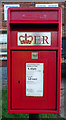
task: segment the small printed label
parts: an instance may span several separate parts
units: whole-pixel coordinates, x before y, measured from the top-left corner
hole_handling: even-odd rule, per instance
[[[17,36],[18,46],[31,46],[35,45],[46,46],[51,46],[51,32],[18,32]]]
[[[26,63],[26,96],[43,96],[43,72],[44,66],[43,68],[44,64],[45,63]]]
[[[36,52],[32,52],[32,59],[38,59],[38,53]]]

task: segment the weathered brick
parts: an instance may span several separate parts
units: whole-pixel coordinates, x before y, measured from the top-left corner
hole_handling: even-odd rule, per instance
[[[5,60],[1,61],[0,59],[0,67],[6,67],[7,65],[7,61]]]
[[[2,26],[2,3],[0,3],[0,30]]]

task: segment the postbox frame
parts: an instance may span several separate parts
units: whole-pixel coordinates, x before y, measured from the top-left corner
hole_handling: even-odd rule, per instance
[[[8,13],[7,28],[7,54],[8,52],[7,57],[7,109],[9,113],[59,113],[60,111],[60,95],[61,79],[61,8],[57,7],[58,8],[52,7],[42,8],[38,7],[40,8],[32,8],[34,7],[30,8],[25,7],[27,8],[22,8],[18,7],[20,8],[10,8],[8,9]],[[20,50],[32,50],[30,49],[35,50],[39,50],[39,47],[35,46],[37,47],[33,46],[29,47],[28,46],[26,47],[22,47],[22,46],[18,48],[14,47],[13,49],[10,45],[10,25],[14,23],[37,23],[35,24],[40,23],[44,23],[53,24],[51,23],[56,24],[58,24],[58,30],[59,28],[58,33],[58,47],[48,47],[50,46],[46,47],[46,46],[44,47],[40,46],[40,50],[50,50],[57,51],[57,62],[58,60],[57,67],[57,89],[56,87],[57,91],[57,109],[55,110],[12,110],[11,107],[11,103],[10,105],[11,101],[11,58],[10,60],[11,56],[11,51],[13,50],[17,50],[15,49]],[[44,20],[27,20],[29,21],[25,20],[11,20],[11,11],[20,11],[18,12],[23,11],[37,11],[39,10],[43,11],[47,10],[49,12],[50,10],[54,11],[58,11],[58,20],[53,21],[51,20],[52,21],[46,20],[48,21]]]

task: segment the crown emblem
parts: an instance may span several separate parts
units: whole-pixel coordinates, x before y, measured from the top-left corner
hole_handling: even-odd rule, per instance
[[[24,37],[22,34],[19,38],[21,44],[31,44],[32,40],[33,42],[33,38],[30,34],[28,37],[26,33]],[[24,38],[24,39],[23,40],[23,38]],[[27,41],[27,39],[28,39],[28,40]]]

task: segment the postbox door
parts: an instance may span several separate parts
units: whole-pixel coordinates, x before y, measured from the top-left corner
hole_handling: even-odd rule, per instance
[[[56,83],[57,85],[56,78],[56,51],[12,51],[12,83],[11,90],[12,95],[11,99],[12,105],[12,109],[43,109],[56,109],[56,92]]]

